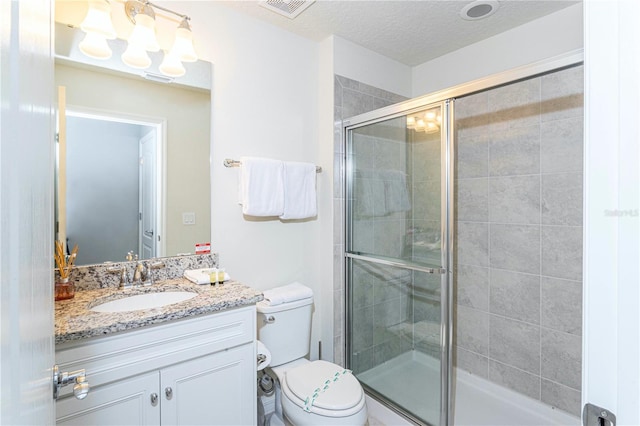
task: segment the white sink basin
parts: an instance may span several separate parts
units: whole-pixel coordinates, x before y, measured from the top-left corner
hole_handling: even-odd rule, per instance
[[[134,295],[127,297],[103,303],[89,309],[95,312],[122,312],[139,310],[160,307],[188,300],[198,295],[197,293],[182,291],[167,291],[165,292],[157,292]]]

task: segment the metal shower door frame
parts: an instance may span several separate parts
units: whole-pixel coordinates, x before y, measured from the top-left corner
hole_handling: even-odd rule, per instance
[[[440,103],[447,107],[443,111],[443,121],[447,125],[442,127],[447,142],[441,154],[442,163],[441,178],[446,174],[446,179],[441,179],[442,217],[447,224],[440,223],[443,230],[442,263],[446,271],[441,282],[441,297],[446,296],[446,307],[442,306],[441,343],[441,360],[446,360],[445,367],[441,369],[441,411],[440,424],[444,426],[451,424],[453,420],[452,385],[453,283],[454,205],[454,107],[455,99],[529,78],[581,64],[584,56],[582,48],[572,51],[533,63],[419,97],[343,120],[342,127],[342,135],[344,147],[349,146],[350,130],[403,115]],[[345,271],[344,282],[347,283],[349,272],[349,258],[357,258],[346,253],[351,246],[350,223],[351,216],[350,193],[351,183],[351,166],[345,148],[343,162],[344,166],[345,221]],[[350,298],[349,292],[345,291],[345,314],[344,347],[346,360],[350,363],[350,354],[348,348],[351,320],[348,309]],[[419,423],[421,422],[397,408],[381,402],[389,408],[406,416]],[[421,270],[419,266],[404,263],[406,269]],[[395,264],[386,263],[392,266],[399,266]]]
[[[349,259],[366,261],[409,270],[441,275],[440,296],[441,317],[440,334],[440,425],[448,425],[451,414],[451,389],[453,309],[453,279],[452,275],[454,219],[453,196],[454,148],[453,139],[453,99],[445,99],[441,101],[417,103],[410,101],[380,110],[381,114],[370,113],[358,116],[361,120],[348,120],[343,122],[345,177],[345,265],[345,284],[351,272]],[[440,265],[426,265],[398,259],[391,259],[354,253],[350,253],[353,239],[351,223],[352,215],[352,205],[353,171],[350,153],[352,131],[358,128],[404,116],[419,111],[439,106],[442,114],[440,161],[441,185],[440,195],[441,199],[440,233],[442,242]],[[348,368],[351,363],[351,352],[348,348],[352,323],[349,311],[345,306],[346,319],[345,342],[345,354]],[[389,407],[418,423],[422,423],[421,419],[416,418],[410,413],[396,406]],[[346,290],[345,295],[346,307],[350,305],[350,293]]]

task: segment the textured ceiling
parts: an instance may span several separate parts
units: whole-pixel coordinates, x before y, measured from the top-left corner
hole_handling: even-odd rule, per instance
[[[499,9],[492,15],[484,19],[473,21],[463,20],[459,15],[462,8],[472,2],[463,0],[421,0],[371,1],[318,0],[296,18],[292,20],[260,7],[257,1],[236,1],[221,1],[224,5],[312,40],[320,41],[333,34],[410,66],[414,66],[481,40],[580,2],[575,0],[501,0]]]

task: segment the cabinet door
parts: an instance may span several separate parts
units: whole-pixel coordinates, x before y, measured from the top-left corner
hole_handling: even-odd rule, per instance
[[[173,425],[250,425],[256,423],[256,359],[254,345],[251,343],[175,365],[161,370],[162,408],[162,426]]]
[[[56,402],[56,425],[80,425],[84,426],[91,425],[160,425],[160,397],[154,407],[151,402],[151,395],[159,393],[159,375],[157,371],[91,389],[85,399],[79,400],[71,395]]]

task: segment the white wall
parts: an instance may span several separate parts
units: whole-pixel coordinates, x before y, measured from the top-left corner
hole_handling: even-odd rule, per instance
[[[333,36],[334,62],[334,73],[354,80],[407,97],[412,97],[412,68],[337,36]]]
[[[484,40],[478,42],[414,67],[412,85],[414,97],[424,95],[524,65],[583,48],[582,4],[577,4]]]
[[[323,318],[319,309],[323,286],[332,284],[321,280],[318,271],[331,267],[331,263],[317,257],[317,247],[321,227],[333,219],[327,207],[331,206],[331,167],[319,159],[318,116],[318,70],[319,62],[318,43],[300,37],[227,8],[215,2],[162,3],[190,15],[197,50],[201,58],[213,62],[212,119],[212,249],[220,254],[220,261],[233,278],[260,290],[297,281],[311,287],[316,295],[316,308],[312,333],[311,356],[316,357],[321,325],[331,324],[331,319]],[[287,160],[312,162],[325,168],[317,180],[319,211],[317,219],[299,223],[283,223],[278,220],[249,220],[243,217],[237,194],[239,169],[222,166],[224,158],[238,159],[242,156],[259,156]],[[332,339],[332,333],[327,333],[323,340]]]

